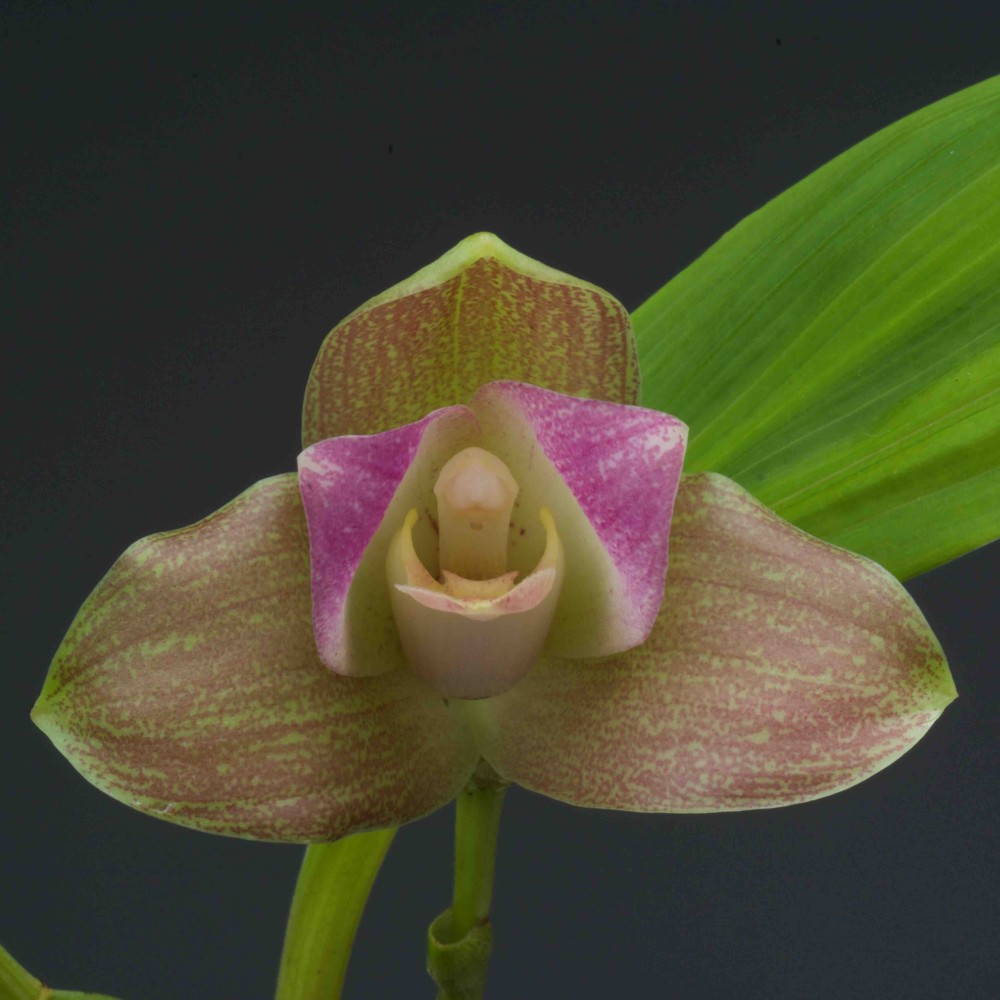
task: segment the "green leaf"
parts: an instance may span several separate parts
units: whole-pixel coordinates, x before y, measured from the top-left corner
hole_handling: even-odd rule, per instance
[[[276,1000],[337,1000],[340,995],[358,924],[375,878],[396,831],[388,829],[354,835],[330,844],[310,846],[306,851],[293,899],[282,956]]]
[[[688,471],[714,470],[732,477],[775,511],[811,533],[869,556],[905,579],[986,543],[1000,534],[1000,112],[1000,77],[995,77],[911,115],[849,150],[739,224],[634,313],[646,405],[667,410],[689,423]]]

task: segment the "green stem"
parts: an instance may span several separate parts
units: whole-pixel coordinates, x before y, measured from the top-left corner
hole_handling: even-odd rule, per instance
[[[427,970],[439,987],[438,1000],[483,1000],[488,961],[492,948],[492,930],[489,919],[493,887],[500,816],[506,785],[484,762],[456,801],[454,896],[452,906],[437,917],[428,931]]]
[[[492,898],[500,817],[506,786],[478,788],[471,782],[456,800],[454,891],[452,906],[451,934],[457,940],[488,920]]]
[[[39,980],[27,971],[0,945],[0,1000],[114,1000],[114,998],[101,994],[73,991],[53,990],[47,987]]]
[[[276,1000],[339,1000],[356,931],[375,878],[395,833],[394,828],[354,835],[329,844],[315,844],[307,848],[293,898],[281,962]]]

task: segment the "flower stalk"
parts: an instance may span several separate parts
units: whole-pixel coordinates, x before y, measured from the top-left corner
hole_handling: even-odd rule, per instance
[[[429,929],[427,963],[429,973],[439,987],[437,1000],[481,1000],[485,986],[487,965],[492,948],[492,930],[489,917],[491,907],[500,816],[507,785],[485,763],[476,773],[456,800],[454,882],[452,906],[437,917]]]
[[[491,906],[500,815],[507,785],[495,780],[487,784],[474,778],[456,800],[454,892],[452,907],[452,930],[456,937],[462,937],[476,926],[488,920]]]

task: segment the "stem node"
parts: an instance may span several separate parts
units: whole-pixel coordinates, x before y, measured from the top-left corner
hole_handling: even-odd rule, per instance
[[[485,986],[488,962],[492,948],[492,930],[489,918],[493,886],[500,814],[507,785],[488,766],[479,769],[456,800],[454,893],[452,906],[437,917],[428,930],[427,968],[431,977],[439,987],[438,1000],[481,1000]]]

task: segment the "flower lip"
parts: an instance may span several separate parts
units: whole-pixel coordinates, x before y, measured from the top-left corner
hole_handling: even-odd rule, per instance
[[[420,561],[413,547],[412,530],[418,519],[416,510],[411,510],[390,546],[386,567],[395,619],[407,660],[414,671],[446,697],[469,699],[491,697],[511,688],[537,660],[544,646],[559,597],[565,565],[562,547],[551,513],[544,508],[539,515],[547,535],[546,548],[536,569],[515,586],[516,571],[485,581],[469,580],[446,571],[444,583],[434,580]]]

